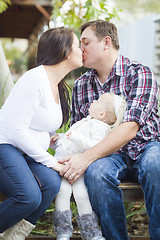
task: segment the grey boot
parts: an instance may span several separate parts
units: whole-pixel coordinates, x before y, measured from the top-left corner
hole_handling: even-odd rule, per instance
[[[4,232],[4,234],[2,238],[0,238],[2,240],[25,240],[25,239],[29,234],[35,227],[36,226],[27,221],[23,219],[12,227],[8,229]]]
[[[90,214],[84,214],[81,216],[77,216],[77,223],[80,229],[82,239],[85,240],[103,240],[105,239],[102,235],[100,228],[99,230],[98,219],[95,213],[93,212]]]
[[[69,240],[73,233],[72,218],[72,214],[70,210],[63,211],[55,210],[53,214],[53,220],[55,233],[57,236],[57,240]]]

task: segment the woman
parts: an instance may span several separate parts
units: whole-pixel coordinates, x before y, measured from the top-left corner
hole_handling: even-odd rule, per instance
[[[9,198],[0,204],[0,239],[20,240],[24,240],[29,234],[35,226],[36,222],[43,214],[50,205],[58,192],[60,187],[60,177],[58,173],[62,167],[53,156],[47,152],[50,141],[50,134],[56,131],[62,125],[66,123],[69,117],[69,97],[67,85],[63,79],[70,71],[82,66],[82,61],[81,52],[78,39],[72,30],[61,27],[48,30],[41,35],[38,45],[37,56],[38,66],[26,72],[16,83],[5,103],[0,111],[0,191],[7,195]]]

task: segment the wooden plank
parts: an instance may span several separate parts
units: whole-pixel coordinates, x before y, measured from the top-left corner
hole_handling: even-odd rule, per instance
[[[136,202],[140,201],[140,202],[144,201],[143,190],[142,192],[141,186],[137,183],[132,183],[126,182],[128,183],[123,183],[119,186],[122,190],[123,191],[123,195],[124,201],[129,202]],[[0,192],[0,201],[2,201],[6,199],[6,196]],[[73,198],[72,199],[73,201]]]
[[[130,240],[150,240],[150,237],[148,236],[130,236]]]
[[[56,237],[54,236],[29,236],[31,237],[27,237],[26,240],[43,240],[41,239],[50,240],[56,240]],[[81,237],[79,236],[75,236],[71,237],[71,240],[81,240]]]
[[[130,183],[132,182],[125,182],[127,183],[123,183],[118,186],[122,189],[124,201],[129,202],[143,202],[144,200],[144,195],[141,187],[139,183],[134,183],[136,182]]]
[[[56,240],[56,237],[48,236],[30,236],[32,237],[27,237],[26,240],[43,240],[41,239],[48,240]],[[130,237],[130,240],[150,240],[150,237],[148,236],[132,236],[134,235],[128,237]],[[79,236],[74,236],[70,239],[73,240],[81,240],[81,237]]]

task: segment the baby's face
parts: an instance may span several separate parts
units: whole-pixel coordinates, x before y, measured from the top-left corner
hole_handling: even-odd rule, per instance
[[[89,110],[89,115],[95,119],[98,119],[99,121],[100,117],[100,113],[103,112],[103,107],[105,99],[104,100],[105,96],[104,95],[106,94],[104,94],[100,96],[98,100],[93,100],[93,101],[90,106],[88,110]]]

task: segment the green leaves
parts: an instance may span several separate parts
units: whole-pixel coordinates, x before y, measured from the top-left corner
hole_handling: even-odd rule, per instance
[[[136,202],[124,202],[125,209],[126,215],[127,220],[131,217],[145,210],[145,207],[143,202],[138,205],[138,207],[136,207],[137,202],[136,204]]]
[[[107,0],[78,0],[68,0],[63,3],[63,1],[58,0],[52,0],[54,8],[53,9],[52,16],[51,16],[54,20],[54,22],[58,22],[59,18],[61,20],[61,24],[71,28],[75,30],[80,27],[83,23],[89,21],[99,19],[109,20],[114,18],[118,18],[117,9],[113,8],[112,11],[109,11],[107,5]]]
[[[0,13],[4,12],[8,7],[9,4],[11,4],[11,1],[9,0],[0,0]]]

